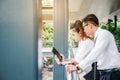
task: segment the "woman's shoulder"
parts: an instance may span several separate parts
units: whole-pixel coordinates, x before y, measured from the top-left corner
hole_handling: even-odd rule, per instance
[[[88,38],[84,40],[84,42],[88,42],[89,44],[89,42],[93,43],[93,40],[89,38]]]
[[[83,44],[89,46],[93,46],[94,44],[93,40],[88,38],[89,39],[85,39],[83,42]]]

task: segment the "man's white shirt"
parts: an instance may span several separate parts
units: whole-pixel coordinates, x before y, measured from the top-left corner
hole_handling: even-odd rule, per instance
[[[94,48],[92,50],[86,58],[80,62],[79,63],[79,67],[83,69],[83,70],[88,66],[92,64],[92,63],[97,61],[97,69],[102,70],[116,68],[120,67],[120,61],[119,63],[120,59],[120,54],[118,52],[116,44],[113,36],[109,31],[101,29],[102,28],[98,28],[97,31],[96,31],[94,36],[95,44]]]

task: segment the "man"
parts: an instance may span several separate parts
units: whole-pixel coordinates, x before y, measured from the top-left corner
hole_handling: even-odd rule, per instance
[[[84,30],[88,36],[93,35],[94,35],[94,40],[95,44],[94,47],[87,57],[76,66],[74,66],[72,65],[67,67],[67,71],[70,72],[74,70],[79,69],[84,70],[86,67],[94,62],[97,62],[97,69],[99,70],[100,74],[100,80],[120,80],[120,56],[118,52],[116,44],[113,36],[109,31],[101,29],[100,27],[99,29],[99,22],[97,17],[93,14],[91,14],[87,15],[82,21],[83,23]],[[75,61],[72,62],[75,64]]]

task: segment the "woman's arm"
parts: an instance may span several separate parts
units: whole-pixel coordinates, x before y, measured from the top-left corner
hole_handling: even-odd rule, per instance
[[[74,59],[67,59],[63,58],[62,61],[59,61],[59,60],[55,54],[55,61],[58,63],[56,64],[63,65],[71,64]]]

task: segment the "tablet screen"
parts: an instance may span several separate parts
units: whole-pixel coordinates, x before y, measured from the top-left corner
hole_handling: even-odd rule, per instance
[[[54,55],[56,55],[61,62],[62,58],[59,52],[53,47],[52,51]]]

